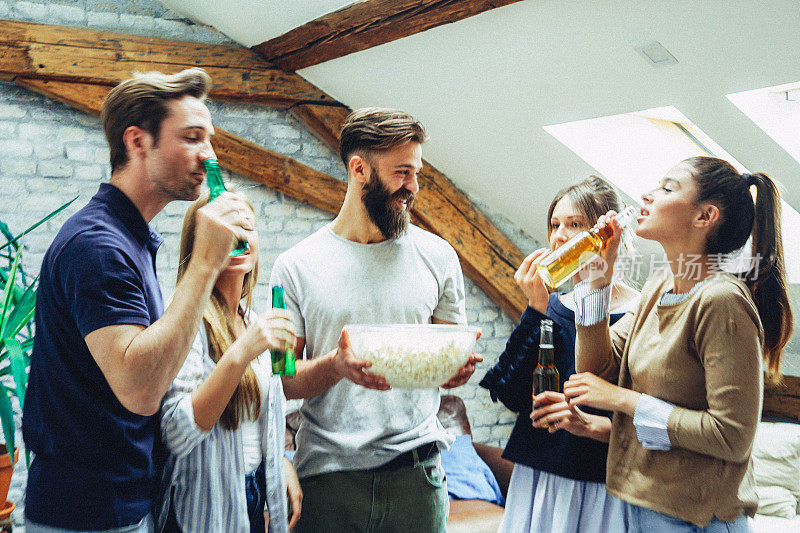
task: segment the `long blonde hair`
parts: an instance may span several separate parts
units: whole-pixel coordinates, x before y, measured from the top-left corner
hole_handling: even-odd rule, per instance
[[[236,339],[234,324],[230,311],[224,299],[215,286],[203,315],[203,324],[207,334],[210,356],[215,364]],[[220,418],[220,422],[225,429],[234,430],[238,428],[240,421],[247,419],[256,420],[260,415],[261,393],[257,378],[249,363],[242,377]],[[190,261],[196,233],[196,212],[209,202],[209,191],[204,191],[197,200],[190,205],[184,217],[180,246],[180,259],[178,267],[177,282],[181,281]],[[245,300],[244,315],[246,317],[251,307],[252,295],[258,276],[258,257],[251,272],[245,274],[241,297]],[[254,212],[251,204],[245,197],[245,201]]]

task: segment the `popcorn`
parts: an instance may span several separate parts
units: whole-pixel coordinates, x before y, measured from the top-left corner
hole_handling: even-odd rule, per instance
[[[473,350],[478,329],[465,326],[449,325],[388,325],[386,326],[346,326],[355,355],[359,358],[372,362],[372,366],[365,371],[385,378],[390,386],[400,388],[435,388],[451,379],[468,360]]]

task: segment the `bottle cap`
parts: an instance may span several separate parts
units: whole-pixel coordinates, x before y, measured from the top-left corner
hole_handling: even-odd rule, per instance
[[[553,343],[553,324],[552,320],[548,319],[542,319],[540,323],[540,347],[552,347]]]

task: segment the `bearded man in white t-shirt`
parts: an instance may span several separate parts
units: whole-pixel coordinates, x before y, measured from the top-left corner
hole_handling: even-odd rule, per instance
[[[437,419],[439,396],[438,389],[391,389],[383,379],[364,372],[371,365],[354,354],[342,329],[345,324],[385,324],[466,323],[463,276],[456,253],[446,241],[409,223],[409,213],[419,187],[417,176],[422,167],[422,144],[427,136],[421,124],[405,112],[368,107],[349,114],[341,130],[340,155],[347,169],[348,185],[344,202],[336,219],[278,257],[272,271],[271,285],[283,285],[287,308],[294,315],[298,341],[296,353],[305,352],[307,360],[297,362],[297,375],[283,380],[286,398],[306,398],[301,408],[303,420],[296,437],[297,449],[294,461],[304,493],[303,513],[295,531],[403,531],[444,532],[449,506],[447,491],[438,451],[453,442]],[[467,383],[481,357],[475,355],[443,388],[453,388]]]

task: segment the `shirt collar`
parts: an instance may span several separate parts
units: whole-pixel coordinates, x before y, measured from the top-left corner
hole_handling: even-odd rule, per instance
[[[153,230],[149,226],[134,203],[117,187],[109,183],[102,183],[93,199],[108,206],[117,216],[120,220],[123,226],[130,231],[133,236],[142,244],[147,244],[149,248],[153,251],[157,250],[163,240],[161,236]]]

